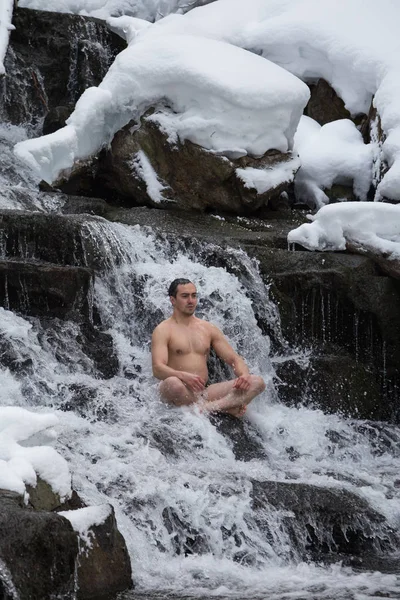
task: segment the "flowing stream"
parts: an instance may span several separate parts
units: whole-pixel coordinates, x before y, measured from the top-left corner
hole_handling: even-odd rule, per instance
[[[9,343],[21,364],[30,366],[17,372],[1,368],[0,404],[17,405],[40,411],[57,411],[59,418],[57,449],[70,463],[74,487],[87,503],[113,503],[119,526],[127,542],[137,590],[120,598],[167,595],[185,597],[251,597],[272,600],[358,600],[381,597],[400,598],[400,580],[395,574],[356,571],[339,563],[328,566],[303,561],[305,550],[291,539],[284,522],[294,518],[287,510],[265,509],[262,528],[252,506],[252,481],[287,481],[350,490],[369,502],[370,506],[383,515],[392,529],[398,529],[400,514],[399,456],[400,429],[393,426],[350,420],[309,408],[290,408],[281,404],[274,386],[274,362],[283,358],[271,355],[269,339],[260,330],[255,315],[262,315],[279,337],[279,317],[254,262],[237,249],[226,255],[233,269],[208,266],[213,246],[187,249],[177,241],[153,233],[149,228],[109,223],[98,217],[84,224],[84,238],[98,249],[99,261],[93,300],[106,330],[112,335],[120,366],[118,375],[105,381],[77,342],[77,324],[59,321],[48,327],[35,318],[25,318],[0,308],[0,339]],[[266,456],[246,461],[236,459],[232,444],[209,419],[191,409],[171,409],[161,403],[151,373],[149,340],[153,327],[171,312],[166,290],[171,279],[187,276],[197,284],[200,297],[198,313],[218,325],[255,372],[267,381],[267,390],[250,405],[244,428]],[[57,213],[61,202],[38,194],[36,180],[12,156],[11,145],[26,134],[21,128],[1,126],[2,172],[0,179],[1,208]],[[298,350],[288,348],[288,355],[307,360]],[[377,525],[375,537],[385,536]]]

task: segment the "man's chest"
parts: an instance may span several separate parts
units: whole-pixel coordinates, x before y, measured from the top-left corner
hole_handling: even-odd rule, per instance
[[[169,352],[175,355],[199,354],[208,355],[210,348],[210,337],[207,331],[200,328],[191,330],[180,328],[176,328],[171,334],[168,346]]]

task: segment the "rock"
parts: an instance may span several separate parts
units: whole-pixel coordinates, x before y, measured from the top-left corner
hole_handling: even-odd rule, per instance
[[[42,135],[47,135],[52,133],[56,131],[65,126],[65,123],[73,111],[74,107],[72,106],[57,106],[49,109],[49,111],[45,117],[43,124]]]
[[[239,214],[250,214],[274,201],[278,202],[282,193],[289,190],[291,182],[284,182],[258,195],[255,189],[246,188],[243,182],[236,174],[236,169],[241,168],[270,169],[292,160],[291,153],[283,154],[276,151],[269,151],[262,157],[257,159],[247,156],[234,160],[230,160],[223,156],[216,155],[188,141],[171,144],[167,141],[167,137],[149,118],[143,117],[139,130],[132,122],[117,133],[114,137],[110,150],[100,157],[93,189],[97,195],[104,195],[105,198],[132,206],[146,205],[156,207],[167,207],[172,209],[206,211],[213,210]],[[153,177],[159,180],[162,200],[149,190],[143,178],[144,159],[154,172]],[[78,176],[75,189],[70,180],[64,184],[56,184],[61,189],[74,194],[76,189],[80,190],[82,185]],[[293,178],[298,167],[297,163],[293,160]]]
[[[0,245],[1,255],[9,259],[21,259],[31,261],[42,261],[58,265],[86,267],[93,269],[104,267],[105,258],[99,249],[105,237],[101,235],[102,220],[95,217],[91,217],[86,215],[70,214],[63,215],[59,214],[33,213],[20,211],[2,210],[0,214]]]
[[[232,450],[236,460],[247,461],[254,459],[261,459],[266,457],[264,449],[258,438],[256,430],[243,418],[239,418],[226,414],[210,414],[210,420],[216,428],[218,432],[224,436],[232,446]]]
[[[16,590],[19,600],[30,600],[34,599],[47,600],[57,597],[70,598],[74,597],[75,581],[75,563],[78,553],[78,544],[77,537],[68,520],[58,514],[50,512],[36,511],[23,506],[22,498],[18,494],[1,490],[0,495],[0,560],[2,567],[0,571],[0,586],[8,592],[10,598],[15,598],[11,591]]]
[[[104,522],[98,525],[92,525],[89,529],[89,544],[81,538],[80,545],[77,574],[78,589],[77,594],[78,600],[96,600],[105,596],[109,598],[120,592],[133,588],[131,565],[124,538],[118,530],[113,507],[109,505],[109,515]]]
[[[396,535],[385,522],[384,517],[370,508],[366,501],[345,489],[320,487],[303,483],[268,481],[254,481],[252,494],[256,523],[268,536],[268,512],[274,509],[278,511],[291,511],[286,516],[282,515],[282,528],[291,541],[299,559],[306,560],[310,558],[324,560],[337,553],[349,556],[372,557],[379,557],[383,547],[396,544]],[[380,531],[379,537],[375,534],[378,527]]]
[[[318,122],[320,126],[336,120],[345,119],[351,119],[351,114],[345,107],[343,100],[341,99],[327,81],[323,79],[319,79],[316,84],[310,85],[311,97],[305,109],[304,114]]]
[[[77,267],[69,267],[2,260],[0,264],[0,305],[9,310],[28,315],[43,317],[51,315],[56,318],[75,320],[79,322],[91,320],[92,308],[89,298],[93,283],[92,274],[88,269]]]
[[[249,251],[259,259],[261,272],[273,283],[272,294],[277,290],[276,299],[284,309],[281,314],[283,333],[291,343],[305,345],[333,344],[342,348],[367,367],[378,373],[380,385],[385,386],[385,379],[390,376],[395,389],[399,381],[400,348],[398,342],[400,334],[400,308],[398,287],[392,279],[382,276],[375,263],[366,257],[337,253],[284,252],[280,250],[254,248],[248,247]]]
[[[386,161],[383,150],[383,145],[386,139],[386,134],[383,130],[380,116],[372,101],[368,115],[361,121],[360,131],[366,144],[372,143],[374,145],[373,166],[373,177],[371,199],[379,201],[384,200],[376,191],[379,184],[388,170],[389,166]]]
[[[73,106],[85,89],[99,84],[108,70],[115,57],[127,45],[120,37],[110,31],[103,23],[87,17],[63,13],[54,13],[21,8],[14,10],[13,21],[15,28],[11,33],[9,47],[5,60],[6,76],[1,84],[0,93],[3,101],[0,113],[7,120],[14,124],[29,122],[39,126],[41,118],[54,108],[64,106]]]
[[[50,485],[45,481],[39,477],[37,477],[36,486],[27,485],[26,490],[29,495],[29,503],[34,509],[44,511],[52,511],[60,507],[62,503],[59,494],[54,492]]]
[[[276,366],[277,384],[280,400],[289,405],[294,406],[305,405],[319,408],[328,413],[339,413],[345,416],[360,419],[373,419],[382,420],[391,416],[387,404],[381,402],[381,391],[379,383],[379,374],[371,367],[367,367],[350,356],[343,353],[342,349],[336,348],[339,355],[312,357],[304,364],[295,360],[279,361]]]

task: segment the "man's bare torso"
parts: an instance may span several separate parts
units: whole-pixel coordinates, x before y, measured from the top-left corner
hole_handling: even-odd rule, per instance
[[[208,379],[207,359],[209,355],[212,335],[212,324],[195,317],[191,320],[190,325],[179,324],[171,317],[160,325],[167,331],[168,337],[168,366],[176,370],[189,372],[201,376],[206,383]]]

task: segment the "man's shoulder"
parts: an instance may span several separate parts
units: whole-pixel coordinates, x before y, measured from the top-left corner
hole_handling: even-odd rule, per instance
[[[161,333],[165,332],[169,330],[171,326],[171,322],[170,318],[168,318],[157,325],[154,330],[153,333]]]
[[[198,323],[201,327],[206,329],[210,334],[214,334],[220,331],[216,325],[215,325],[211,322],[205,319],[201,318],[197,318]]]

